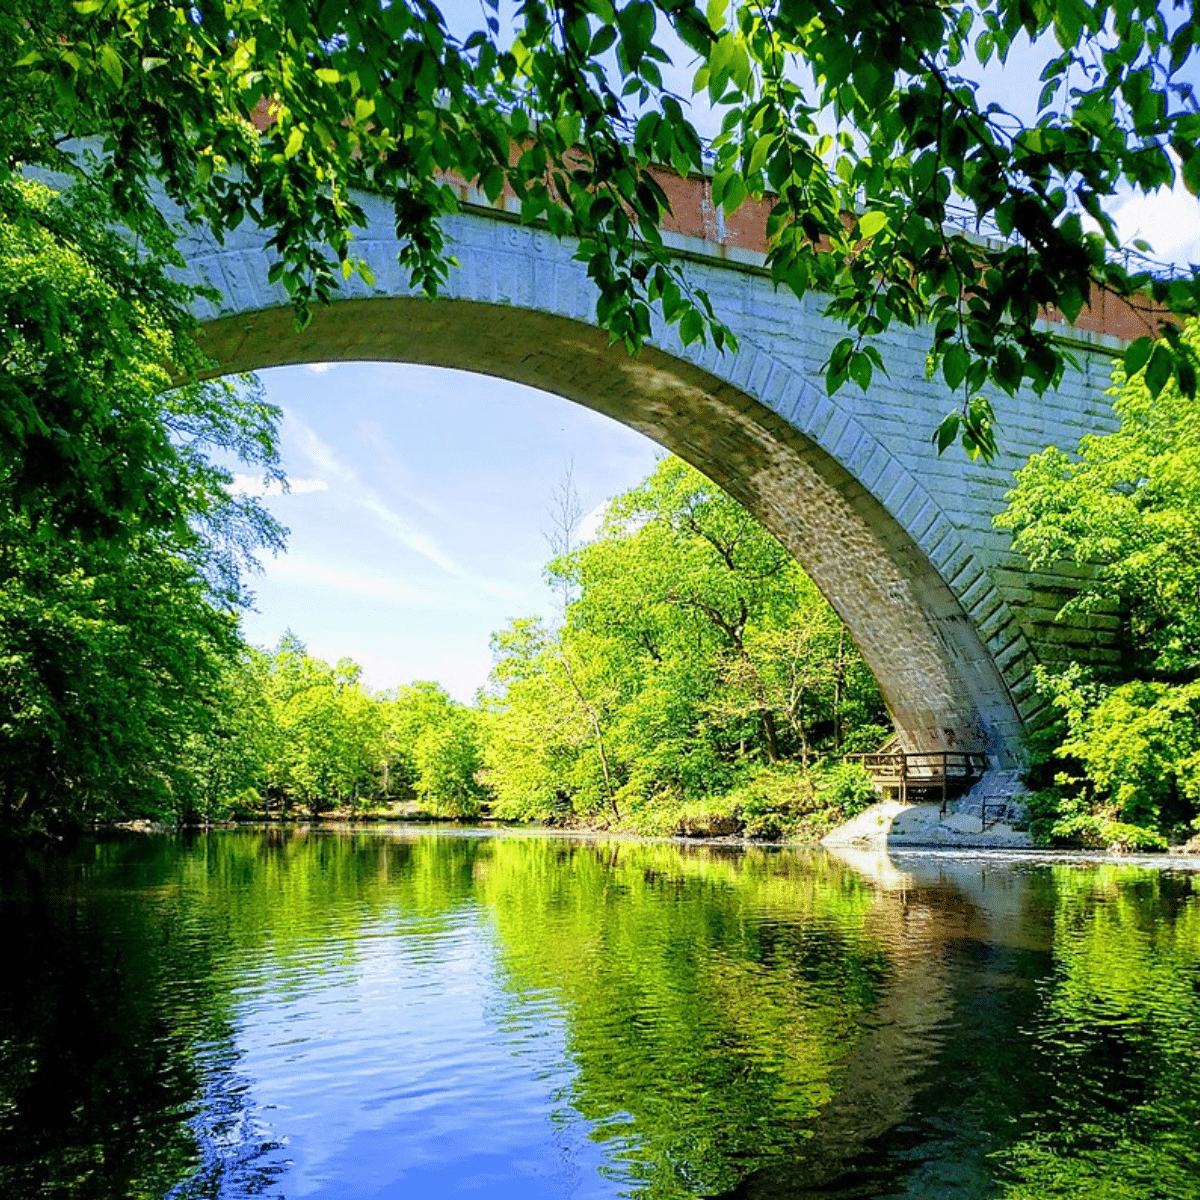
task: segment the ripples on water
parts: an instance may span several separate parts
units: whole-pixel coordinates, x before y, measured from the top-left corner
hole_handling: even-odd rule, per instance
[[[0,1196],[84,1198],[401,1197],[797,1197],[1200,1198],[1200,903],[1191,874],[1092,864],[1051,865],[931,856],[858,858],[432,831],[310,832],[274,830],[115,841],[3,865],[0,880],[8,969],[0,978]]]

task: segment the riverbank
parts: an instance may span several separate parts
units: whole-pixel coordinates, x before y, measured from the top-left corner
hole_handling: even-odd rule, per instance
[[[395,801],[369,808],[341,806],[314,813],[299,805],[287,813],[243,814],[236,820],[183,828],[226,828],[269,825],[344,828],[393,824],[477,826],[487,829],[535,829],[564,835],[700,844],[815,847],[871,852],[893,850],[992,850],[1037,852],[1058,856],[1094,853],[1128,862],[1135,857],[1160,857],[1113,848],[1051,847],[1039,843],[1028,831],[1023,804],[1013,798],[985,805],[971,793],[947,805],[880,800],[864,805],[844,798],[833,804],[814,791],[782,802],[779,797],[745,805],[743,797],[717,797],[708,803],[644,805],[617,816],[596,814],[589,818],[569,813],[556,820],[524,822],[482,813],[463,820],[434,812],[414,801]],[[143,819],[115,824],[112,829],[140,833],[168,833],[172,827]],[[1199,837],[1184,845],[1171,847],[1161,853],[1162,858],[1200,857]]]
[[[840,836],[841,828],[826,837],[784,840],[747,837],[739,833],[651,834],[612,824],[578,822],[570,824],[525,823],[486,818],[458,822],[435,816],[398,819],[368,818],[326,813],[317,818],[299,817],[180,827],[195,832],[264,829],[301,832],[316,830],[332,833],[375,832],[386,836],[390,827],[413,838],[430,829],[468,837],[512,837],[535,836],[581,843],[665,844],[730,850],[821,851],[850,866],[885,861],[895,854],[899,861],[918,858],[957,860],[981,856],[1007,862],[1087,865],[1105,863],[1200,871],[1200,843],[1171,847],[1165,853],[1041,846],[1031,842],[1005,842],[1003,831],[991,838],[927,840],[884,838],[874,842],[854,841]],[[108,832],[164,834],[179,830],[150,822],[128,822],[108,827]]]
[[[876,819],[878,809],[900,808],[911,814],[913,808],[927,807],[937,811],[937,806],[889,806],[880,804],[824,837],[777,839],[698,830],[688,833],[649,833],[616,824],[574,822],[570,824],[524,823],[491,818],[456,821],[430,814],[396,817],[329,812],[315,818],[305,815],[177,827],[146,821],[124,822],[93,831],[99,833],[167,834],[184,830],[194,832],[267,828],[299,832],[315,829],[336,833],[360,831],[386,834],[388,825],[415,835],[432,827],[467,836],[538,836],[581,842],[619,842],[721,848],[728,850],[822,850],[848,865],[882,862],[897,854],[900,861],[911,857],[959,859],[981,855],[1000,861],[1089,865],[1108,863],[1191,871],[1200,869],[1200,839],[1157,853],[1041,846],[1030,840],[1009,838],[1006,827],[985,834],[963,831],[962,836],[917,837],[910,828],[881,835]],[[874,825],[875,837],[859,837],[859,830]],[[933,822],[934,814],[920,814],[922,821]]]
[[[919,848],[1010,849],[1037,849],[1037,844],[1026,828],[1018,827],[1008,815],[990,822],[978,811],[942,811],[939,804],[917,804],[886,800],[873,805],[824,837],[822,845],[861,849]]]

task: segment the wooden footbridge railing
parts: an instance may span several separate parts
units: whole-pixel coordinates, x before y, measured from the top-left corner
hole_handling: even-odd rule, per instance
[[[919,794],[924,799],[940,798],[943,814],[949,798],[962,794],[982,777],[987,768],[987,757],[980,753],[937,751],[910,753],[899,751],[886,750],[873,753],[845,755],[843,761],[860,764],[872,777],[876,787],[885,798],[891,792],[902,802],[908,802],[910,792]]]

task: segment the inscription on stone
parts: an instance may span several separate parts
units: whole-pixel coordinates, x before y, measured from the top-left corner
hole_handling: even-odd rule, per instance
[[[511,226],[506,230],[505,241],[509,248],[521,250],[532,250],[540,254],[544,253],[549,246],[550,238],[548,234],[543,231],[515,226]]]

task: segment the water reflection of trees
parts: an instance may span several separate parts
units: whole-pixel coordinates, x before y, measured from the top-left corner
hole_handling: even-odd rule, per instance
[[[277,830],[109,843],[69,856],[6,863],[0,882],[7,950],[0,995],[0,1194],[78,1197],[246,1195],[286,1167],[271,1130],[257,1124],[253,1081],[238,1078],[235,991],[285,993],[312,969],[354,973],[361,939],[413,929],[428,934],[481,919],[495,926],[506,998],[497,1019],[562,1019],[573,1071],[555,1120],[588,1128],[603,1147],[617,1189],[644,1197],[937,1195],[1018,1200],[1069,1195],[1196,1197],[1200,1175],[1200,903],[1190,878],[1126,868],[930,866],[838,862],[822,855],[539,838],[360,833],[340,836]]]
[[[837,1060],[860,1033],[860,1017],[874,1005],[886,972],[883,949],[863,932],[873,893],[859,878],[823,860],[714,851],[684,854],[671,845],[566,846],[543,843],[528,846],[518,858],[498,852],[487,867],[483,890],[502,935],[510,984],[516,991],[552,989],[568,1014],[568,1046],[577,1071],[567,1099],[609,1146],[613,1174],[638,1195],[661,1197],[707,1195],[730,1189],[749,1172],[801,1154],[831,1093]]]
[[[1039,1014],[1031,1033],[1031,1067],[1017,1139],[997,1157],[1005,1172],[1004,1200],[1052,1200],[1056,1197],[1196,1199],[1200,1191],[1200,906],[1195,877],[1103,865],[1089,870],[1061,866],[1047,873],[1054,933],[1054,969],[1039,983]]]
[[[157,1197],[202,1165],[196,1136],[189,1122],[203,1086],[199,1047],[229,1042],[226,1003],[211,987],[211,954],[205,938],[162,897],[142,892],[141,873],[154,857],[144,842],[101,849],[94,859],[35,857],[5,862],[1,882],[5,964],[0,979],[0,1193],[7,1197]]]
[[[569,1015],[569,1042],[578,1070],[569,1101],[592,1120],[612,1147],[614,1168],[638,1195],[821,1196],[1101,1197],[1200,1196],[1200,1071],[1200,904],[1191,878],[1121,867],[1033,866],[928,861],[909,873],[810,859],[701,852],[680,856],[673,847],[555,851],[571,862],[572,892],[548,872],[534,888],[518,868],[505,880],[490,863],[488,897],[504,935],[515,986],[556,989]]]

